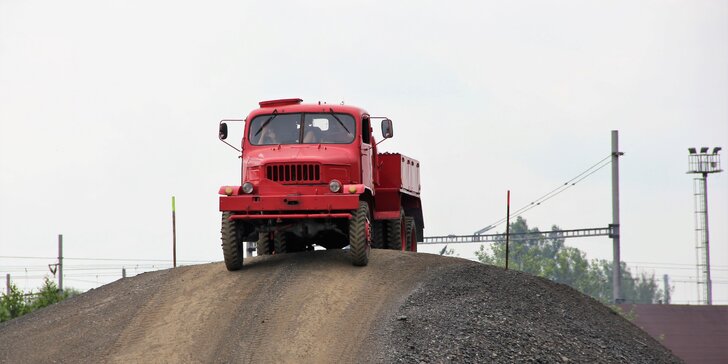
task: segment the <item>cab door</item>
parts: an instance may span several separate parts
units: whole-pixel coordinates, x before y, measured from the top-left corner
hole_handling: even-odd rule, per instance
[[[361,173],[362,179],[361,183],[363,184],[372,191],[374,190],[373,182],[372,153],[373,153],[370,120],[368,116],[362,117],[361,128]]]

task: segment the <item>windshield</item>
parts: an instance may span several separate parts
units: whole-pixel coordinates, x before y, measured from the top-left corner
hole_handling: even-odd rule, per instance
[[[251,121],[249,131],[249,138],[251,145],[300,144],[347,144],[353,142],[356,130],[354,117],[347,114],[323,113],[297,113],[293,114],[283,114],[261,115],[256,117]]]

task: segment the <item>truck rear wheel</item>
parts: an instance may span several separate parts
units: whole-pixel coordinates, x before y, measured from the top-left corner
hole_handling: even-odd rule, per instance
[[[416,252],[417,250],[416,222],[413,217],[405,217],[406,244],[406,250],[409,251]]]
[[[372,245],[371,243],[372,248],[381,249],[386,248],[387,246],[385,238],[386,238],[385,233],[385,221],[374,221],[372,224]]]
[[[405,250],[406,238],[406,233],[403,213],[399,219],[393,220],[387,220],[387,246],[389,249],[400,250]]]
[[[236,222],[229,219],[233,214],[230,212],[223,212],[221,226],[221,236],[224,259],[227,270],[232,271],[236,271],[241,269],[243,264],[244,248],[243,249],[242,235],[238,230],[238,226]]]
[[[274,240],[273,238],[274,244],[275,254],[283,254],[288,252],[288,246],[287,238],[285,233],[281,231],[279,231],[274,233]]]
[[[371,242],[371,222],[368,203],[361,201],[360,200],[358,208],[349,222],[349,238],[350,252],[353,265],[358,266],[367,266]]]
[[[258,256],[264,255],[268,255],[272,254],[273,250],[273,243],[270,237],[270,232],[262,232],[264,233],[259,233],[259,237],[257,243],[257,248],[256,246]]]

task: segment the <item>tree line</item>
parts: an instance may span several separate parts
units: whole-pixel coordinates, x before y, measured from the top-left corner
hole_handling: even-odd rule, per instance
[[[515,269],[568,285],[606,304],[613,303],[612,290],[612,262],[602,259],[587,260],[585,253],[577,248],[565,246],[563,238],[554,235],[547,237],[537,236],[511,241],[509,245],[509,268]],[[626,263],[620,261],[622,277],[621,281],[623,297],[627,303],[670,303],[670,290],[664,292],[653,274],[649,275],[644,273],[634,276]],[[482,245],[475,255],[482,263],[505,267],[505,244],[504,240],[491,244],[489,251]],[[510,233],[539,233],[539,228],[529,228],[526,220],[519,216],[510,226]],[[552,231],[560,230],[558,226],[554,225]]]

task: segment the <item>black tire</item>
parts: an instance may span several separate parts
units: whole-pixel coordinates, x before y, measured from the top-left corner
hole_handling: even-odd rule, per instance
[[[353,265],[358,266],[366,266],[368,263],[369,254],[371,246],[371,222],[370,218],[369,207],[366,202],[360,201],[359,204],[359,208],[355,211],[353,216],[349,223],[349,238],[350,252]]]
[[[406,250],[416,252],[417,244],[416,227],[416,223],[413,217],[405,217],[406,244]]]
[[[405,238],[405,229],[403,221],[404,217],[402,213],[400,219],[392,220],[387,220],[387,248],[395,250],[404,250]]]
[[[385,237],[385,221],[374,221],[372,224],[373,229],[372,232],[372,242],[371,244],[372,248],[383,249],[387,247]]]
[[[257,248],[256,246],[258,256],[264,255],[268,255],[272,254],[273,250],[273,243],[270,237],[270,232],[263,232],[259,233],[259,237],[257,243]]]
[[[286,234],[283,232],[275,232],[273,242],[274,240],[274,248],[275,254],[283,254],[288,252],[287,239]]]
[[[221,233],[222,246],[225,264],[228,271],[236,271],[242,269],[244,255],[244,251],[242,239],[242,235],[238,229],[238,225],[236,222],[229,219],[232,214],[231,212],[222,212]]]

